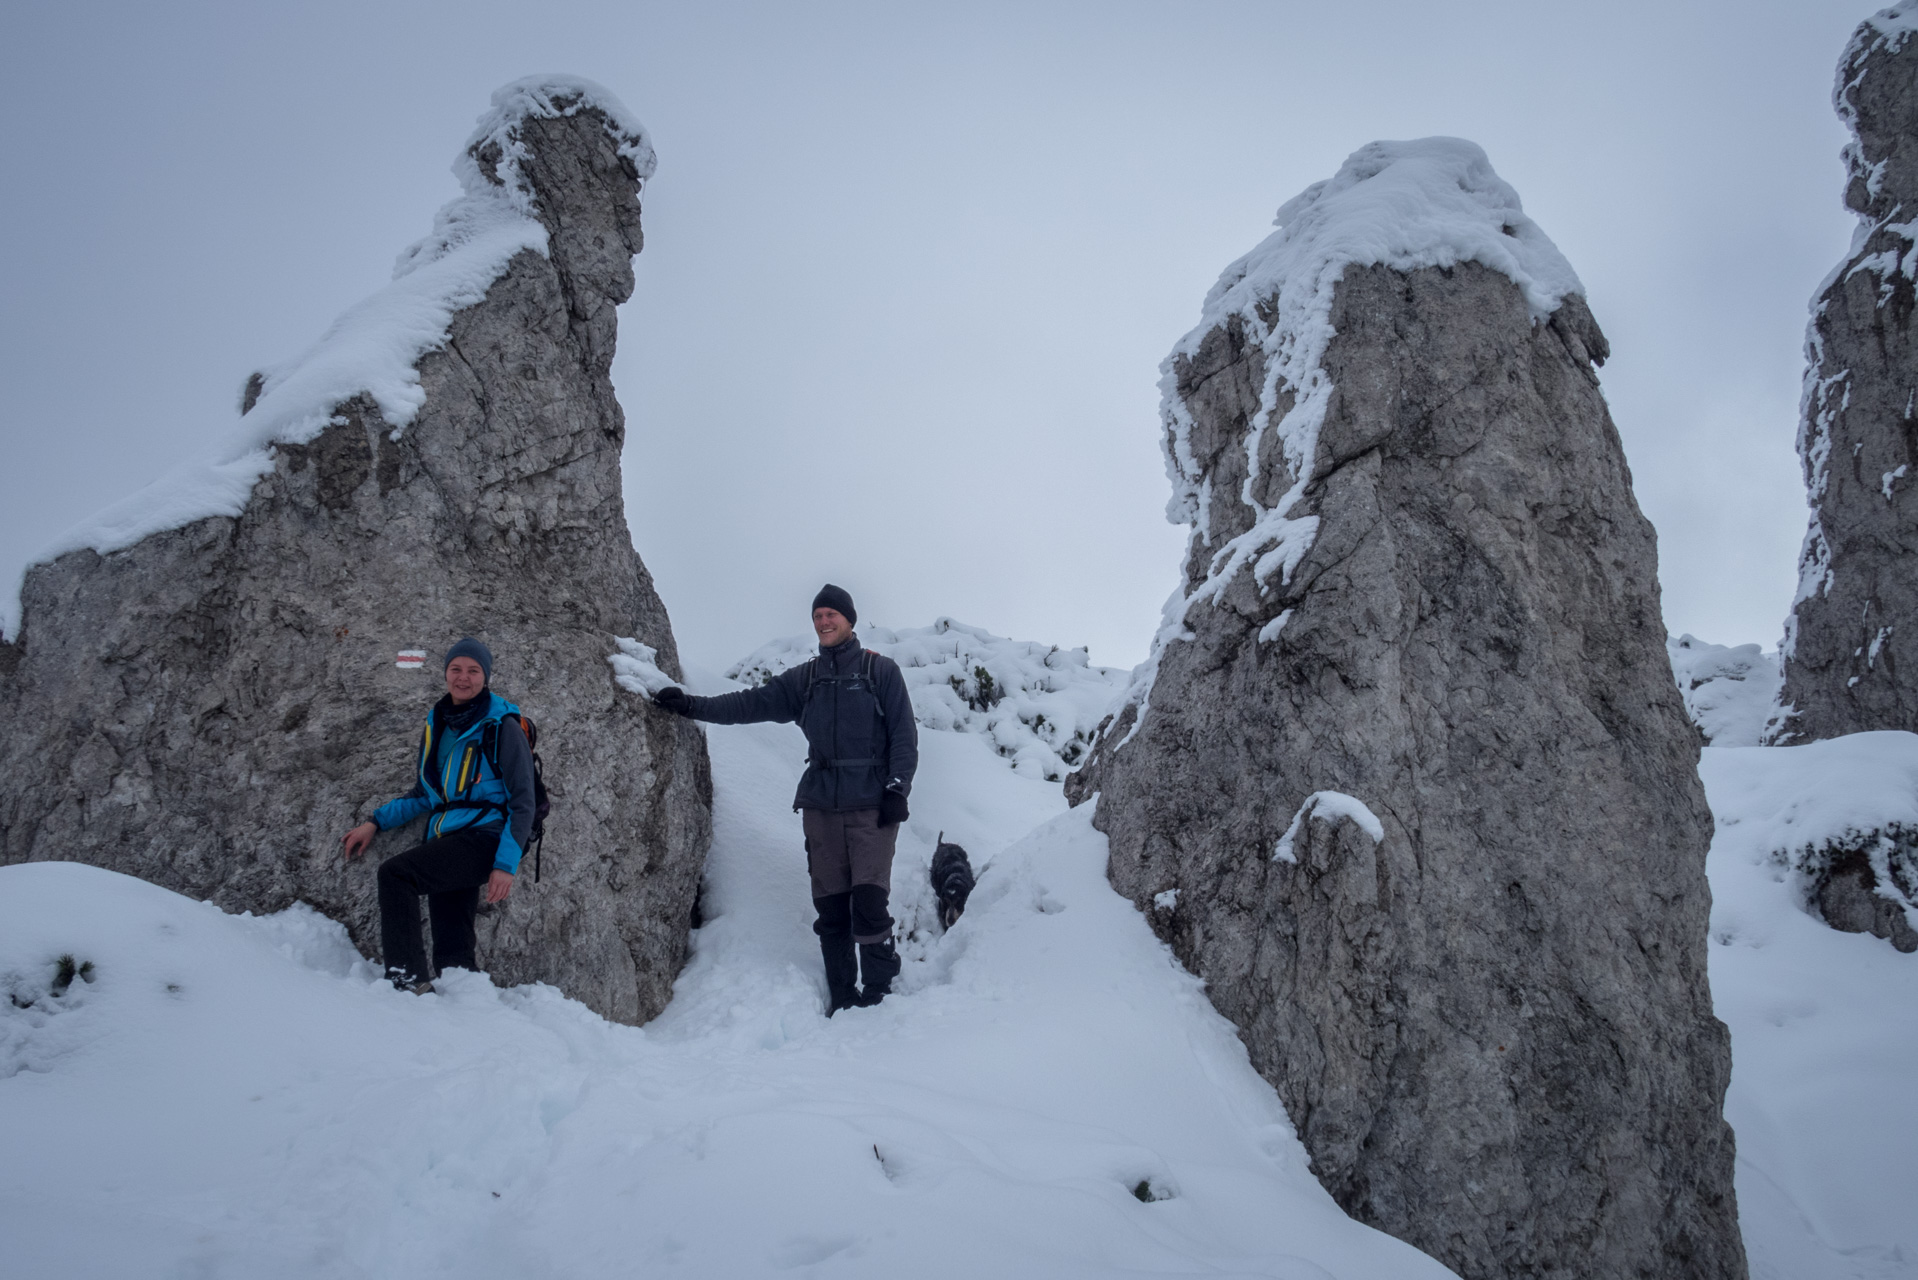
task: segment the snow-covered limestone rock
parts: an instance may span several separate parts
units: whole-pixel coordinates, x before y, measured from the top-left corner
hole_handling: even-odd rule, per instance
[[[346,923],[362,951],[377,955],[376,864],[420,837],[419,825],[380,836],[367,859],[342,862],[340,834],[410,784],[421,721],[442,688],[438,655],[464,633],[485,639],[496,655],[492,686],[535,720],[554,802],[538,885],[526,866],[509,901],[481,916],[480,957],[502,984],[546,980],[611,1018],[640,1022],[662,1009],[686,954],[689,913],[711,831],[711,773],[698,730],[618,688],[605,658],[621,636],[647,645],[670,672],[679,669],[669,619],[628,536],[619,481],[624,422],[609,379],[618,304],[631,295],[641,238],[639,193],[655,162],[644,131],[606,91],[583,81],[543,77],[503,88],[455,167],[466,194],[441,212],[432,235],[401,257],[393,284],[345,314],[306,356],[249,380],[239,427],[215,449],[69,535],[24,581],[23,615],[1,648],[0,864],[64,858],[121,870],[234,910],[276,911],[299,899]]]
[[[1190,554],[1152,657],[1067,793],[1097,800],[1096,825],[1111,837],[1110,877],[1198,975],[1287,1105],[1323,1183],[1350,1213],[1431,1253],[1465,1276],[1745,1276],[1734,1198],[1732,1137],[1720,1113],[1731,1061],[1706,982],[1709,816],[1696,770],[1700,750],[1664,653],[1653,530],[1636,507],[1621,447],[1591,367],[1608,353],[1571,269],[1472,143],[1432,139],[1370,145],[1279,212],[1280,230],[1227,271],[1163,369],[1172,518],[1192,522]]]
[[[1770,730],[1773,742],[1798,742],[1869,730],[1918,730],[1918,499],[1911,492],[1918,484],[1918,333],[1912,325],[1918,290],[1918,1],[1905,0],[1861,24],[1841,58],[1833,102],[1855,138],[1843,151],[1849,173],[1844,202],[1860,219],[1849,255],[1824,282],[1813,304],[1798,444],[1813,512],[1801,557],[1799,590],[1786,629],[1780,711]]]

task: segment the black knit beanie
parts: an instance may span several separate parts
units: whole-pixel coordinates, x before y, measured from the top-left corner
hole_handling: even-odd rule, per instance
[[[482,669],[484,679],[490,684],[490,676],[493,658],[489,648],[481,642],[471,637],[464,637],[447,651],[443,663],[443,671],[455,658],[462,657],[470,658],[478,662]]]
[[[811,607],[815,610],[824,607],[834,609],[845,617],[849,624],[857,624],[857,613],[850,594],[841,587],[828,583],[816,594]]]

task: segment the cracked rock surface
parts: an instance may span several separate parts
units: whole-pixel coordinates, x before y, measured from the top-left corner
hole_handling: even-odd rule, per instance
[[[1592,369],[1608,345],[1576,293],[1538,326],[1509,277],[1470,261],[1451,268],[1348,267],[1334,294],[1324,371],[1334,387],[1300,516],[1319,516],[1318,534],[1288,582],[1239,573],[1220,600],[1187,613],[1188,638],[1165,645],[1145,716],[1128,742],[1132,711],[1108,728],[1068,794],[1097,801],[1096,824],[1110,836],[1110,877],[1206,986],[1286,1105],[1322,1182],[1349,1213],[1430,1253],[1466,1277],[1745,1276],[1733,1191],[1733,1138],[1720,1112],[1731,1065],[1727,1032],[1713,1016],[1706,974],[1710,818],[1697,774],[1698,744],[1671,677],[1660,613],[1654,533],[1635,505],[1622,450]],[[1173,370],[1210,491],[1213,546],[1243,529],[1247,423],[1259,407],[1265,360],[1234,318],[1214,328]],[[1212,548],[1196,540],[1185,570],[1188,594],[1203,580]],[[1275,496],[1295,477],[1266,473]]]
[[[417,366],[425,404],[397,436],[367,395],[337,405],[332,425],[307,444],[281,444],[239,516],[203,518],[106,555],[76,550],[29,572],[18,641],[0,645],[0,711],[12,729],[0,739],[0,863],[63,858],[123,871],[236,911],[273,912],[301,899],[345,923],[364,954],[378,955],[377,863],[420,839],[423,823],[379,836],[367,857],[349,865],[339,856],[342,832],[410,784],[422,718],[443,689],[439,655],[464,633],[486,640],[496,657],[492,686],[535,720],[553,802],[538,885],[528,855],[511,898],[480,916],[479,958],[501,985],[545,980],[615,1020],[642,1022],[663,1008],[688,947],[688,921],[711,830],[711,775],[699,731],[615,688],[606,659],[619,635],[654,646],[666,671],[679,671],[669,618],[628,536],[619,481],[624,422],[609,379],[618,307],[634,290],[631,256],[640,250],[640,176],[606,115],[592,106],[516,125],[532,214],[547,228],[551,256],[523,250]],[[426,650],[422,669],[400,669],[397,653]],[[498,155],[474,154],[496,184]]]
[[[1816,299],[1807,336],[1808,361],[1798,445],[1813,513],[1801,561],[1801,582],[1782,651],[1784,682],[1770,737],[1780,743],[1824,739],[1867,730],[1918,731],[1918,496],[1918,337],[1913,328],[1918,249],[1918,42],[1909,26],[1914,6],[1906,2],[1861,24],[1840,63],[1834,105],[1855,136],[1844,152],[1849,172],[1844,202],[1862,221],[1852,252]]]

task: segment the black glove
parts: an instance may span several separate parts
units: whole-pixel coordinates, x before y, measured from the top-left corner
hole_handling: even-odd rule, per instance
[[[654,704],[664,710],[680,716],[690,717],[692,709],[691,699],[684,690],[676,686],[669,686],[652,695]]]
[[[879,809],[880,821],[881,826],[893,826],[901,824],[908,818],[909,814],[906,795],[898,791],[890,789],[883,792]]]

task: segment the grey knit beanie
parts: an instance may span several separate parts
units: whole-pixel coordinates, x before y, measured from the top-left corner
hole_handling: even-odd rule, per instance
[[[477,661],[481,667],[485,680],[490,684],[491,669],[493,664],[493,656],[487,646],[478,640],[469,636],[461,639],[447,651],[443,663],[443,671],[455,658],[466,657]]]

